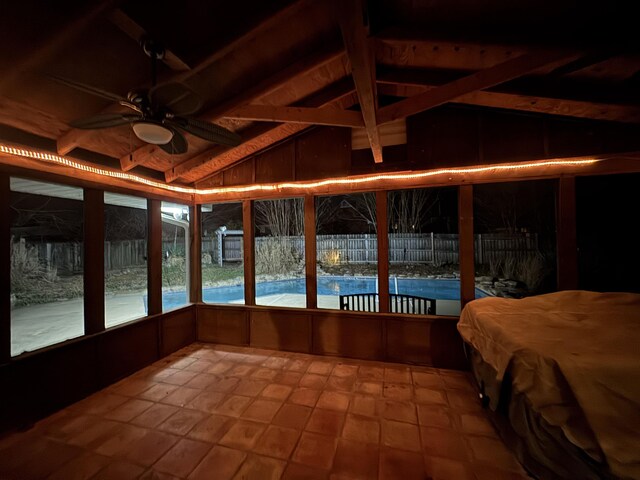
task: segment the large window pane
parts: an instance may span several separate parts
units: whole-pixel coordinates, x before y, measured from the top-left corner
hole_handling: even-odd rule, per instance
[[[302,198],[255,201],[255,258],[256,280],[256,304],[261,305],[296,307],[306,307],[306,291],[304,245],[304,204]]]
[[[108,328],[146,315],[147,275],[147,199],[105,192],[105,264],[105,323]]]
[[[228,203],[224,204],[202,205],[202,271],[203,301],[207,303],[229,303],[244,304],[244,271],[242,203]]]
[[[162,274],[163,292],[162,296],[163,310],[166,311],[181,307],[189,303],[188,287],[189,283],[188,259],[189,255],[189,210],[187,206],[173,203],[163,202],[161,207],[162,213]]]
[[[640,208],[640,174],[626,174],[577,178],[577,230],[579,281],[579,288],[589,290],[605,292],[631,292],[640,293],[640,251],[638,247],[637,220],[637,213]]]
[[[319,308],[327,308],[340,309],[342,301],[348,310],[378,311],[377,250],[376,198],[374,193],[364,193],[321,197],[316,198],[317,291]]]
[[[528,181],[478,185],[474,187],[475,268],[478,276],[477,285],[481,290],[491,295],[511,297],[520,297],[551,292],[557,289],[556,235],[555,210],[557,181],[552,180]]]
[[[459,253],[457,187],[447,187],[445,188],[429,188],[393,191],[388,193],[389,271],[390,311],[417,314],[459,315],[460,309]]]
[[[11,178],[11,302],[12,306],[11,323],[11,352],[13,356],[84,335],[83,291],[83,190],[77,188],[16,178]]]

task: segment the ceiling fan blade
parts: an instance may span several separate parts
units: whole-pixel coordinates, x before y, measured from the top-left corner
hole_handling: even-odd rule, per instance
[[[115,102],[127,102],[126,99],[118,95],[99,88],[78,82],[62,77],[50,74],[47,74],[48,77],[59,83],[83,92]]]
[[[106,114],[101,114],[93,116],[75,120],[69,123],[71,127],[79,129],[98,129],[114,127],[130,123],[140,119],[140,115],[133,114],[111,113]]]
[[[165,144],[157,145],[168,154],[179,154],[186,153],[188,148],[187,142],[184,136],[178,131],[175,128],[171,128],[173,135],[172,139],[169,143]]]
[[[149,92],[149,98],[151,105],[165,108],[175,115],[191,115],[197,112],[201,108],[202,103],[198,95],[183,83],[170,83],[162,84],[152,88]]]
[[[186,117],[167,117],[167,120],[173,125],[191,134],[211,142],[233,147],[239,145],[242,141],[241,137],[237,134],[215,124],[197,119]]]

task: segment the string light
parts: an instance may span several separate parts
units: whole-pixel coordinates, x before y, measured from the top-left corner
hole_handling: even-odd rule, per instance
[[[473,173],[494,173],[523,170],[534,168],[549,167],[582,167],[591,165],[602,160],[593,158],[568,160],[564,159],[555,159],[520,163],[483,166],[448,168],[417,172],[372,174],[355,177],[335,178],[304,182],[286,182],[274,184],[262,184],[242,186],[218,187],[201,189],[171,185],[124,172],[91,166],[80,162],[53,154],[13,147],[0,144],[0,152],[5,154],[38,160],[74,168],[78,170],[103,176],[132,182],[177,193],[207,195],[277,191],[298,190],[306,190],[335,185],[364,185],[375,182],[399,180],[417,180],[442,175],[461,175]]]

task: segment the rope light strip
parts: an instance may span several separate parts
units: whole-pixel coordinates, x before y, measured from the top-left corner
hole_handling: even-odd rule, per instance
[[[13,147],[0,144],[0,152],[5,154],[39,160],[69,167],[82,171],[107,177],[119,179],[169,191],[188,194],[213,195],[217,194],[238,193],[308,189],[334,185],[357,185],[386,180],[416,180],[441,175],[454,175],[472,173],[514,171],[553,166],[568,166],[579,167],[592,165],[602,160],[593,158],[570,160],[550,160],[486,166],[447,168],[427,171],[406,173],[388,173],[374,174],[348,178],[336,178],[306,182],[287,182],[271,184],[224,187],[217,187],[204,189],[176,186],[123,172],[90,166],[83,163],[53,154]]]

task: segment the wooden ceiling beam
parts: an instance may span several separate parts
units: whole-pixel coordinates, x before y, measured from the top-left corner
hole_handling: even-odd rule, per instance
[[[225,114],[225,118],[257,121],[280,122],[349,127],[364,127],[362,115],[359,111],[339,110],[332,110],[317,108],[295,107],[264,105],[246,105],[235,110],[229,114]]]
[[[525,54],[494,66],[463,77],[433,89],[380,109],[378,113],[378,122],[382,124],[422,112],[446,103],[454,101],[461,96],[492,87],[527,74],[546,66],[572,60],[578,56],[575,52],[556,51],[552,52],[541,52]]]
[[[120,9],[115,9],[109,16],[109,20],[119,29],[135,41],[139,42],[146,34],[145,30]],[[167,49],[165,49],[164,55],[161,61],[172,70],[178,72],[183,72],[191,70],[190,66],[187,64],[174,53]]]
[[[380,164],[383,160],[381,143],[377,123],[377,97],[375,77],[375,50],[373,46],[373,39],[368,37],[368,28],[363,22],[366,6],[364,0],[354,0],[350,1],[336,0],[337,14],[344,42],[352,67],[352,73],[365,126],[375,162]]]
[[[286,68],[256,84],[251,88],[244,90],[239,94],[219,104],[200,114],[198,118],[208,121],[213,122],[222,118],[239,107],[265,96],[295,79],[323,66],[345,53],[338,42],[327,44],[325,48],[303,58]],[[159,151],[158,147],[154,145],[146,145],[121,158],[121,168],[126,171],[143,164],[148,160],[150,156]]]
[[[166,171],[165,178],[167,182],[171,182],[179,178],[183,178],[188,181],[200,181],[233,164],[253,154],[285,139],[307,128],[306,124],[290,124],[286,123],[273,127],[262,125],[255,125],[240,134],[245,138],[243,143],[236,147],[224,150],[219,146],[214,147]],[[299,103],[300,106],[315,108],[326,107],[343,108],[347,105],[337,105],[343,99],[353,93],[354,89],[353,82],[348,77],[329,86]]]
[[[200,63],[189,70],[176,73],[165,78],[160,78],[158,83],[184,82],[207,68],[231,52],[249,45],[258,36],[269,30],[275,25],[309,5],[313,0],[294,0],[293,2],[274,14],[266,18],[254,27],[239,35],[236,39],[214,52],[204,59]],[[87,130],[71,129],[58,139],[58,154],[64,155],[79,146],[81,142],[92,135],[96,134],[94,130]],[[111,105],[99,113],[113,113],[115,106]],[[104,3],[114,3],[122,0],[104,0]],[[128,170],[144,162],[140,162],[130,166],[126,164]],[[135,159],[139,156],[132,154],[131,158]]]
[[[498,88],[494,89],[475,92],[458,97],[454,102],[465,104],[530,112],[590,119],[633,123],[640,122],[640,107],[598,102],[569,99],[555,98],[542,95],[534,95],[503,91]],[[427,73],[398,70],[387,70],[379,76],[378,87],[379,92],[388,95],[402,97],[410,97],[421,94],[440,86],[437,76],[432,76]],[[448,77],[441,72],[440,76]]]

